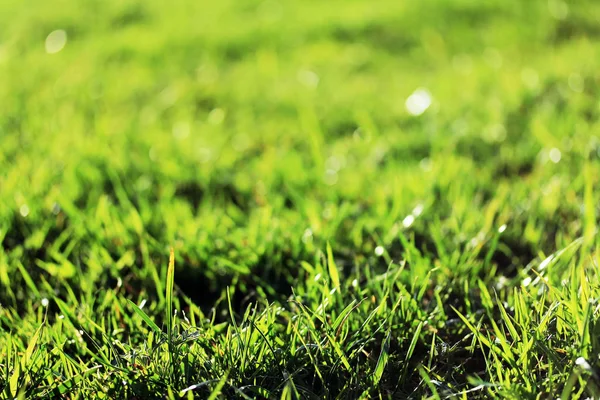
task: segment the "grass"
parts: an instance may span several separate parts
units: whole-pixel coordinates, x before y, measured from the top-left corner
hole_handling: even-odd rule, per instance
[[[600,192],[600,47],[600,4],[594,1],[507,1],[425,0],[417,2],[380,1],[221,1],[217,2],[95,1],[7,1],[0,5],[0,398],[127,398],[131,399],[222,398],[492,398],[527,399],[600,397],[600,256],[597,232]]]

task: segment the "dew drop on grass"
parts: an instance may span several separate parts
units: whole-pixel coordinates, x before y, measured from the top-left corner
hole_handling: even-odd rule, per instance
[[[580,357],[576,359],[575,364],[581,367],[586,370],[591,370],[592,368],[590,364],[586,361],[584,357]]]
[[[504,224],[502,225],[498,228],[498,232],[501,233],[502,233],[506,230],[507,226],[508,225]]]
[[[313,237],[313,233],[311,229],[309,228],[307,228],[304,232],[302,236],[302,240],[305,244],[306,243],[312,242]]]
[[[424,209],[424,207],[422,204],[418,204],[413,210],[412,212],[413,216],[417,217],[421,215]]]
[[[384,248],[381,246],[377,246],[375,249],[375,255],[378,256],[382,256],[384,253]]]
[[[541,270],[545,269],[550,263],[554,258],[554,255],[550,255],[550,256],[543,260],[540,264],[538,269]]]
[[[21,215],[21,216],[26,217],[29,215],[30,211],[29,207],[25,204],[20,207],[19,211]]]
[[[356,279],[354,279],[351,284],[352,284],[352,287],[357,288],[358,286],[358,280]]]
[[[411,226],[414,223],[415,219],[414,215],[410,214],[403,219],[402,223],[405,228],[407,228]]]
[[[532,281],[531,277],[527,277],[522,281],[522,285],[526,287],[530,285]]]
[[[558,163],[561,159],[561,157],[562,155],[560,150],[556,148],[552,148],[549,153],[549,159],[554,163]]]
[[[59,204],[55,202],[52,206],[52,214],[54,215],[58,215],[60,213],[61,209],[60,205]]]
[[[48,307],[49,303],[49,300],[47,298],[43,298],[41,301],[41,305],[44,307]]]
[[[432,102],[431,93],[430,95],[429,91],[423,88],[418,88],[406,99],[405,106],[408,113],[414,116],[418,116],[424,113],[430,106]]]
[[[495,285],[496,290],[500,290],[504,288],[509,282],[507,278],[503,276],[500,276],[497,281]]]
[[[67,32],[61,29],[57,30],[51,32],[46,38],[45,43],[45,49],[48,54],[54,54],[59,52],[65,47],[67,40]]]

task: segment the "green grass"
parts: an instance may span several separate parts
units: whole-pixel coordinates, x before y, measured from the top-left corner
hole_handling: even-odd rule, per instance
[[[500,398],[527,399],[600,397],[600,243],[597,232],[600,198],[600,4],[596,1],[423,0],[419,1],[235,1],[200,2],[32,0],[26,3],[6,0],[0,6],[0,398],[270,398]],[[428,106],[421,115],[411,115],[406,103],[413,92]]]

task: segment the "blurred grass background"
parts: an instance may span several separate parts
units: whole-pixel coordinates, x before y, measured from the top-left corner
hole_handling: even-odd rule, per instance
[[[2,1],[0,36],[1,169],[0,218],[7,269],[16,259],[62,278],[81,279],[80,269],[91,275],[90,284],[106,280],[107,262],[118,260],[135,271],[136,279],[147,275],[147,264],[164,257],[168,243],[174,245],[194,276],[270,274],[288,276],[296,261],[310,256],[328,240],[349,258],[372,253],[372,246],[391,243],[399,223],[419,204],[425,207],[424,219],[440,224],[416,223],[414,229],[424,237],[438,227],[457,246],[489,227],[484,210],[506,204],[500,216],[526,259],[568,241],[581,231],[577,198],[583,182],[561,178],[575,175],[587,160],[597,160],[600,143],[594,133],[598,124],[598,4],[589,1],[475,2],[458,0],[411,2],[222,2],[211,4],[184,2],[38,2],[27,7],[16,1]],[[425,88],[433,102],[420,117],[407,113],[406,100],[417,88]],[[4,272],[2,282],[11,292],[23,290]],[[548,162],[551,149],[561,162]],[[57,267],[66,261],[81,266]],[[58,53],[51,48],[58,39]]]

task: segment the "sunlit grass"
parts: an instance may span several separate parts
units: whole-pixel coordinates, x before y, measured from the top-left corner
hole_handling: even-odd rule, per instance
[[[360,0],[321,2],[220,1],[212,3],[92,2],[83,6],[69,0],[47,3],[0,2],[0,352],[0,398],[27,398],[561,398],[600,397],[599,244],[597,237],[600,167],[598,48],[600,5],[590,1],[437,1],[372,3]]]

